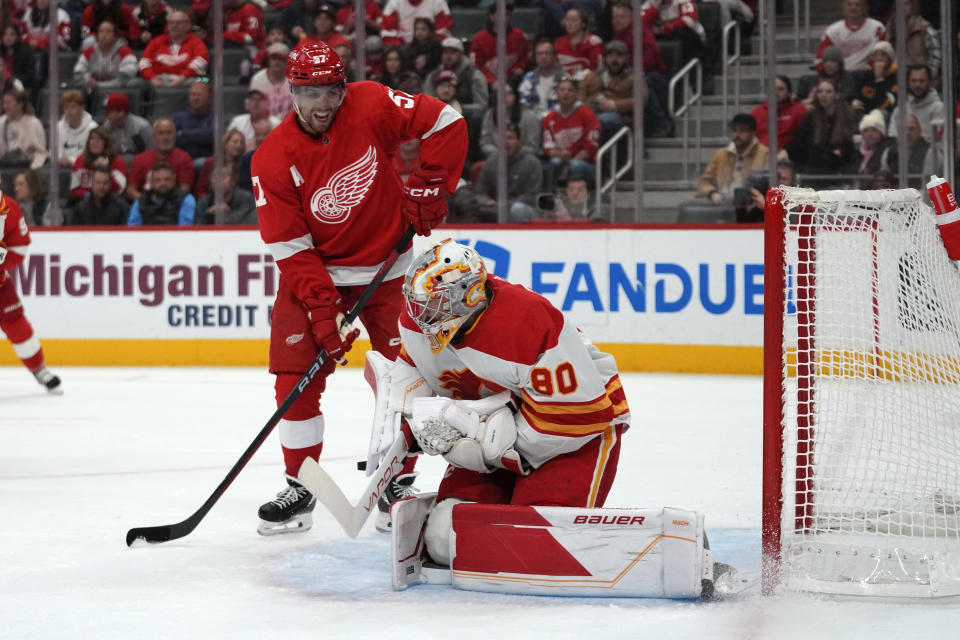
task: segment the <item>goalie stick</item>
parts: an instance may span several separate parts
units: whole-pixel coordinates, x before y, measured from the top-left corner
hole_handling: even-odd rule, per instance
[[[372,511],[377,508],[377,502],[392,478],[398,474],[402,468],[409,446],[405,436],[401,433],[386,452],[376,471],[371,477],[366,488],[356,503],[351,503],[336,483],[317,461],[309,457],[303,462],[298,474],[298,480],[318,501],[324,505],[350,537],[356,537]]]
[[[175,524],[133,528],[126,533],[126,543],[128,547],[141,540],[147,543],[160,543],[184,537],[190,534],[197,526],[236,478],[305,388],[313,379],[328,357],[326,350],[321,350],[317,357],[254,439],[215,490],[196,512],[184,520]],[[397,244],[359,298],[343,319],[348,324],[354,321],[412,239],[415,231],[411,225],[404,233]]]

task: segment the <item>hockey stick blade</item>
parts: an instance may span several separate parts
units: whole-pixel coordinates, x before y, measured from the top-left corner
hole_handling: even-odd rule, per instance
[[[324,505],[350,537],[356,537],[359,533],[370,514],[376,509],[378,500],[389,483],[402,469],[408,447],[405,438],[401,434],[383,456],[383,461],[371,477],[366,488],[356,504],[351,503],[336,483],[322,467],[313,458],[307,458],[299,470],[298,479],[304,487],[314,495],[318,501]]]
[[[161,543],[187,536],[193,531],[236,478],[310,382],[317,374],[327,358],[327,353],[322,349],[314,361],[280,405],[218,486],[198,510],[186,519],[176,524],[134,528],[129,530],[126,535],[126,544],[130,548],[139,541],[152,544]],[[345,317],[344,322],[349,324],[354,321],[413,238],[414,232],[413,227],[408,227],[390,254]]]

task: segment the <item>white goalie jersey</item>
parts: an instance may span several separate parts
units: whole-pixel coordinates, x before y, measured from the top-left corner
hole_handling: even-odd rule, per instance
[[[407,314],[401,315],[400,328],[403,346],[399,359],[416,368],[434,394],[457,400],[476,400],[509,390],[518,408],[516,450],[527,465],[535,469],[556,456],[577,450],[593,438],[612,431],[615,425],[629,425],[630,414],[614,358],[596,348],[586,336],[566,321],[562,313],[541,296],[524,287],[490,275],[487,280],[493,298],[476,323],[459,339],[438,353],[433,353],[428,339]]]

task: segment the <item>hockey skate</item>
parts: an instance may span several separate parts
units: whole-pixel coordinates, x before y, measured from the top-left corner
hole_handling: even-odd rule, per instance
[[[278,493],[275,499],[262,505],[259,509],[258,514],[261,520],[256,531],[261,535],[267,536],[285,533],[304,532],[312,527],[312,513],[316,504],[316,498],[293,478],[286,476],[288,486]]]
[[[412,485],[416,479],[417,473],[413,473],[397,475],[389,482],[383,494],[378,501],[378,512],[374,528],[383,533],[390,533],[392,529],[392,523],[390,513],[390,508],[393,503],[403,498],[416,495],[416,491]]]
[[[63,392],[60,387],[61,381],[59,377],[51,372],[48,368],[44,367],[33,373],[35,379],[46,388],[49,393],[56,394],[62,394]]]

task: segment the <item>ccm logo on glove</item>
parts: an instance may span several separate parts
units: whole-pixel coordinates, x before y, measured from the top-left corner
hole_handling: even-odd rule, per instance
[[[439,186],[434,188],[411,188],[406,191],[412,197],[440,196],[440,190]]]

